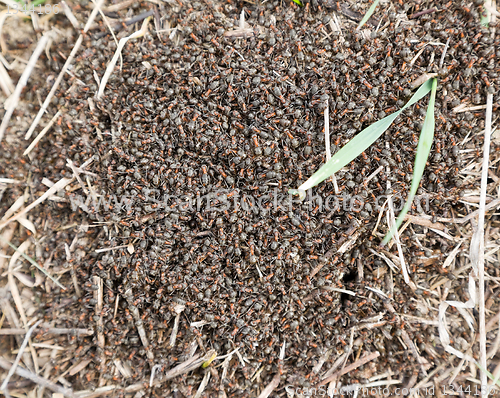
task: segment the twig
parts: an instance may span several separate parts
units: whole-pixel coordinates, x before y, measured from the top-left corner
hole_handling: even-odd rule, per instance
[[[347,353],[344,352],[344,353],[337,358],[334,363],[330,368],[323,376],[325,379],[329,377],[333,374],[334,374],[335,370],[341,366],[341,364],[344,364],[347,357]]]
[[[62,394],[67,397],[74,398],[73,392],[69,389],[60,386],[48,380],[18,366],[15,370],[15,372],[18,376],[23,377],[30,380],[39,385],[49,389],[57,393]],[[11,369],[12,365],[9,362],[2,358],[0,358],[0,367],[1,367],[7,370]]]
[[[5,131],[10,121],[10,119],[19,101],[20,96],[23,89],[26,85],[29,77],[31,74],[40,55],[44,49],[49,39],[48,35],[42,36],[29,60],[29,61],[20,78],[12,96],[10,97],[9,104],[0,126],[0,142],[1,142]]]
[[[312,371],[313,374],[318,374],[324,364],[329,358],[331,354],[331,350],[327,350],[319,359],[318,361],[313,368]]]
[[[318,265],[314,268],[309,276],[311,278],[312,278],[327,264],[327,260],[325,261],[320,261]],[[334,258],[330,265],[331,266],[335,265],[338,261],[339,260],[338,256]],[[331,257],[336,250],[334,251],[331,250],[331,254],[330,251],[326,253],[325,258],[328,258],[328,255]]]
[[[115,246],[114,247],[98,249],[95,250],[96,253],[99,253],[111,251],[118,249],[125,248],[129,247],[130,244],[125,245]]]
[[[115,12],[123,9],[128,7],[133,4],[137,0],[124,0],[126,1],[120,3],[109,5],[111,6],[103,7],[103,11],[106,13]]]
[[[411,223],[419,225],[430,228],[433,228],[439,230],[445,230],[446,228],[443,224],[439,223],[434,223],[430,220],[424,218],[420,216],[414,216],[409,214],[405,214],[404,220],[409,220]]]
[[[424,10],[413,14],[408,17],[408,19],[414,19],[424,15],[432,13],[437,11],[437,9],[436,8],[432,8],[430,9]]]
[[[2,384],[0,387],[0,390],[5,391],[9,380],[14,373],[19,363],[22,356],[27,345],[31,335],[36,328],[42,321],[43,320],[39,320],[38,322],[29,329],[20,348],[15,360],[7,375]]]
[[[366,187],[369,181],[375,177],[379,172],[383,170],[384,166],[379,166],[373,173],[364,180],[363,185]]]

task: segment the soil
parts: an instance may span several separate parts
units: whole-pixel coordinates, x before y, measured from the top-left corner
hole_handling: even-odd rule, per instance
[[[25,260],[17,280],[27,316],[53,328],[86,329],[89,335],[72,332],[61,337],[38,331],[31,340],[65,347],[61,354],[44,347],[38,367],[46,370],[44,377],[79,392],[80,396],[120,396],[137,393],[153,396],[258,397],[268,385],[270,396],[290,396],[291,389],[329,386],[370,385],[381,379],[393,394],[400,387],[473,386],[477,369],[462,366],[446,352],[438,332],[438,306],[445,300],[467,301],[468,255],[465,242],[471,236],[471,226],[452,221],[473,212],[478,190],[484,125],[484,107],[461,110],[486,103],[486,93],[494,93],[493,113],[498,111],[500,38],[479,23],[482,6],[455,2],[383,2],[364,28],[355,30],[369,4],[313,1],[301,7],[292,2],[207,1],[201,2],[136,3],[119,10],[103,9],[111,21],[154,11],[146,36],[128,40],[100,99],[96,93],[117,47],[102,19],[90,31],[36,131],[40,131],[59,110],[60,116],[28,157],[23,136],[47,94],[79,35],[61,13],[50,22],[65,32],[41,58],[2,143],[1,176],[21,182],[3,186],[0,208],[3,215],[22,195],[29,204],[46,192],[48,181],[79,177],[28,214],[34,230],[11,223],[3,232],[17,248],[27,241],[33,243],[27,252],[66,289],[59,287]],[[405,281],[397,245],[379,246],[387,230],[386,199],[393,194],[397,206],[408,197],[419,135],[427,111],[428,97],[407,109],[373,145],[336,175],[315,187],[303,202],[290,194],[327,161],[325,146],[325,107],[329,112],[330,147],[333,155],[361,130],[404,106],[416,89],[412,83],[429,72],[438,76],[434,143],[410,218],[399,240],[410,278]],[[449,310],[448,327],[455,347],[474,356],[478,346],[465,321],[454,308]],[[4,328],[23,327],[11,299],[12,282],[4,279],[3,297]],[[493,140],[490,201],[494,199],[499,179],[498,142]],[[495,278],[487,287],[489,319],[498,311]],[[487,233],[492,243],[499,237],[499,216],[490,213]],[[118,40],[140,29],[141,21],[114,29]],[[92,6],[82,1],[73,7],[79,21],[86,21]],[[489,276],[498,278],[498,251],[485,264]],[[10,49],[23,48],[11,30],[5,38]],[[172,377],[170,370],[198,359],[195,366]],[[23,337],[10,336],[4,346],[17,349]],[[31,390],[33,385],[18,387],[13,377],[9,390]],[[21,365],[32,370],[38,366],[28,356]],[[68,158],[79,168],[78,173],[68,166]],[[497,361],[488,364],[493,373]]]

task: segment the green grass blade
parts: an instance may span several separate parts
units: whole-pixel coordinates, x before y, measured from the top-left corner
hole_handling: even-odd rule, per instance
[[[433,141],[435,124],[434,117],[434,109],[437,86],[437,78],[430,79],[432,85],[431,94],[423,127],[419,139],[415,161],[414,172],[412,182],[408,199],[403,208],[396,221],[395,226],[393,226],[382,242],[383,245],[389,242],[393,235],[395,230],[399,229],[404,217],[409,210],[420,183],[421,178],[423,174]]]
[[[364,17],[363,18],[360,22],[357,28],[358,30],[366,23],[373,13],[378,4],[380,0],[375,0],[368,10]]]
[[[477,367],[483,372],[487,375],[488,378],[494,382],[499,388],[500,386],[500,381],[495,378],[493,374],[491,374],[488,370],[483,368],[478,362],[474,362]]]
[[[366,128],[358,134],[342,148],[304,183],[297,190],[293,189],[288,192],[292,194],[299,194],[301,199],[305,199],[305,191],[312,188],[331,176],[349,163],[357,157],[378,139],[388,128],[400,113],[424,97],[431,89],[432,84],[430,80],[422,85],[403,108],[396,112],[380,120]]]
[[[299,0],[292,0],[301,7],[303,6],[302,2]]]
[[[483,6],[481,10],[480,19],[480,24],[483,26],[488,27],[490,18],[489,15],[490,12]]]

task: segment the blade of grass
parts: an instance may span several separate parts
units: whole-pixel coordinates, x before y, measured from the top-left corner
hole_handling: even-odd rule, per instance
[[[480,16],[480,24],[483,26],[488,27],[489,25],[491,12],[487,9],[486,4],[491,2],[489,1],[491,0],[485,0],[484,4],[481,6],[480,11],[481,11]]]
[[[380,120],[366,128],[358,134],[342,148],[328,161],[305,182],[297,189],[288,190],[290,194],[298,194],[301,200],[305,198],[305,191],[317,185],[341,169],[357,157],[378,139],[389,127],[401,112],[421,99],[431,90],[432,82],[429,80],[422,85],[407,103],[398,111]]]
[[[358,31],[365,23],[366,23],[373,13],[378,4],[380,0],[375,0],[372,4],[363,18],[360,22],[357,28]]]
[[[493,384],[496,384],[499,388],[500,386],[500,381],[496,378],[486,369],[481,366],[478,362],[474,362],[475,365],[488,376],[489,379],[492,380]]]
[[[437,79],[434,78],[429,81],[432,85],[430,98],[425,119],[419,139],[415,161],[414,172],[412,182],[408,199],[405,204],[394,225],[385,237],[382,243],[382,245],[388,244],[394,233],[400,226],[405,216],[409,210],[420,183],[421,178],[423,174],[433,141],[435,124],[434,119],[434,107],[437,88]]]
[[[299,0],[292,0],[301,7],[303,6],[302,2]]]

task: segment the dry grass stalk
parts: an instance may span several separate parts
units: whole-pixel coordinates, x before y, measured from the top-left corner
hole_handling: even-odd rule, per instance
[[[471,240],[470,255],[471,261],[478,280],[478,300],[479,306],[480,364],[482,368],[481,373],[481,385],[487,385],[487,374],[483,369],[487,369],[487,362],[485,316],[485,293],[484,289],[485,283],[484,256],[484,246],[485,248],[484,235],[487,185],[490,150],[492,123],[493,94],[487,94],[487,104],[485,120],[485,129],[483,149],[483,155],[480,198],[479,210],[477,228]]]
[[[404,220],[407,220],[414,224],[422,226],[429,228],[433,228],[439,230],[446,230],[446,228],[443,224],[439,223],[438,222],[434,223],[430,220],[422,217],[420,216],[414,216],[409,214],[405,214]]]
[[[13,364],[9,370],[9,371],[1,386],[0,385],[0,390],[6,392],[6,390],[8,382],[13,374],[14,374],[26,347],[29,341],[31,335],[36,328],[42,321],[43,320],[40,320],[32,326],[27,332],[24,340],[21,346]]]
[[[25,137],[26,140],[30,138],[42,117],[51,101],[57,89],[75,56],[81,45],[83,41],[83,35],[80,35],[77,40],[71,52],[61,70],[53,86],[44,102],[41,107],[37,115],[31,125]],[[99,0],[97,4],[91,14],[84,28],[84,33],[86,33],[97,15],[98,12],[104,1],[105,0]]]
[[[126,248],[130,245],[128,244],[126,245],[115,246],[113,247],[100,249],[96,249],[95,252],[98,253],[106,252],[115,250],[123,248]]]
[[[37,375],[33,373],[18,366],[15,369],[15,373],[19,376],[28,379],[32,381],[37,385],[42,386],[62,395],[66,397],[73,398],[75,397],[71,390],[60,386],[54,383],[47,379]],[[0,357],[0,367],[1,367],[7,370],[11,369],[12,365],[11,363]]]
[[[437,76],[437,73],[424,73],[416,79],[411,83],[412,87],[414,88],[418,87],[424,83],[428,80]]]
[[[150,17],[147,17],[144,21],[140,30],[135,32],[131,35],[121,39],[118,44],[115,53],[113,57],[107,66],[105,73],[101,81],[97,95],[98,99],[102,97],[106,85],[109,78],[113,72],[114,68],[119,57],[121,57],[121,52],[123,48],[128,41],[132,39],[141,37],[145,35],[148,29],[148,24]]]
[[[25,156],[31,152],[36,145],[50,129],[54,123],[60,115],[60,111],[58,111],[49,122],[47,125],[37,136],[24,152],[22,156]]]
[[[125,1],[105,7],[102,8],[104,12],[108,13],[113,12],[114,12],[127,8],[135,2],[137,0],[125,0]]]
[[[88,195],[89,191],[87,189],[85,184],[81,178],[79,174],[79,172],[76,168],[71,159],[66,159],[67,163],[67,164],[71,169],[75,178],[76,178],[81,187],[86,195]]]
[[[413,342],[410,338],[407,332],[403,328],[401,336],[406,345],[409,347],[412,354],[420,365],[422,373],[427,376],[427,371],[431,366],[428,361],[419,354]]]
[[[275,375],[271,381],[260,394],[257,398],[265,398],[269,397],[272,392],[277,388],[280,382],[281,377],[280,377],[279,373]]]
[[[98,288],[93,294],[94,298],[97,302],[95,309],[96,316],[100,319],[97,320],[97,342],[102,351],[101,362],[101,375],[102,373],[102,369],[105,365],[105,353],[104,355],[105,347],[105,339],[103,331],[104,329],[104,325],[102,317],[103,297],[103,282],[101,278],[97,276],[93,276],[94,283]],[[105,379],[101,379],[99,383],[100,384]]]
[[[149,342],[145,332],[142,319],[140,315],[137,307],[133,305],[133,293],[131,289],[127,289],[124,294],[125,298],[127,301],[129,306],[129,310],[134,318],[135,322],[141,341],[145,348],[148,359],[152,361],[154,360],[154,356],[152,352],[149,347]]]
[[[117,47],[119,46],[119,44],[115,34],[112,27],[111,26],[108,19],[102,10],[101,7],[96,8],[98,9],[102,19],[103,19],[111,34],[114,40]],[[123,65],[123,59],[121,53],[120,54],[120,70],[122,69]],[[92,0],[94,4],[96,3],[95,0]],[[98,84],[99,87],[99,82],[97,82]]]
[[[172,330],[169,343],[170,347],[174,347],[175,345],[176,338],[177,336],[181,313],[185,310],[185,306],[180,304],[175,304],[174,307],[174,311],[176,315],[174,322],[174,326]]]
[[[72,12],[70,8],[65,1],[61,1],[61,3],[60,3],[65,14],[68,19],[74,28],[78,30],[79,28],[80,30],[80,24]]]
[[[325,379],[331,376],[336,370],[338,368],[342,365],[341,364],[345,363],[346,357],[347,359],[347,355],[348,354],[344,353],[337,358],[334,363],[331,367],[322,377]]]
[[[2,271],[4,267],[4,264],[8,258],[6,250],[14,234],[16,228],[15,225],[11,225],[8,229],[6,229],[0,237],[0,271]]]
[[[380,353],[377,351],[372,353],[365,355],[355,362],[339,371],[334,373],[320,382],[316,387],[319,387],[328,383],[334,380],[343,375],[348,373],[369,362],[379,357]]]
[[[200,398],[209,382],[211,374],[210,371],[206,371],[206,372],[195,395],[194,398]]]
[[[457,218],[452,218],[438,217],[435,219],[439,222],[445,223],[464,224],[475,218],[479,215],[479,210],[475,210],[477,211],[472,212],[465,216]],[[500,204],[500,198],[496,198],[498,199],[493,200],[485,206],[485,211],[488,211],[492,209],[496,209]],[[421,218],[431,220],[433,216],[424,215],[420,215]]]
[[[411,286],[408,271],[404,257],[399,236],[399,231],[395,230],[393,238],[396,244],[399,256],[401,268],[405,283]],[[389,228],[392,229],[395,224],[395,217],[393,205],[392,198],[389,198],[388,204],[387,221]]]
[[[63,178],[60,180],[45,192],[43,195],[21,211],[0,224],[0,230],[2,229],[11,222],[17,220],[22,217],[35,207],[60,190],[63,189],[75,179],[73,178],[71,179]]]
[[[22,302],[20,294],[14,279],[13,270],[14,266],[19,258],[21,257],[21,253],[23,253],[28,249],[31,243],[28,239],[20,245],[18,249],[13,255],[10,260],[8,268],[8,285],[14,301],[24,325],[25,328],[27,328],[28,320],[22,304]]]
[[[326,100],[324,114],[324,121],[325,139],[326,161],[329,161],[331,158],[330,136],[329,123],[329,102],[330,101]],[[336,196],[337,195],[339,194],[339,190],[335,174],[334,173],[331,177],[335,192]]]
[[[3,64],[3,63],[0,62],[0,86],[4,92],[5,96],[8,97],[14,92],[15,88],[11,79],[6,69]]]
[[[91,329],[65,328],[46,328],[47,326],[42,325],[39,329],[45,334],[63,335],[68,334],[68,335],[83,336],[90,336],[94,334],[94,331]],[[0,335],[22,335],[26,334],[26,330],[19,328],[5,328],[0,330]]]
[[[242,10],[240,15],[239,26],[236,28],[232,30],[224,32],[223,36],[225,37],[232,38],[240,38],[244,39],[255,36],[254,35],[254,31],[253,30],[248,23],[245,22],[244,15],[244,10]]]
[[[82,370],[86,368],[86,366],[93,360],[89,359],[84,359],[71,367],[71,368],[68,369],[67,373],[72,376],[78,373]],[[65,374],[61,375],[64,376],[64,375]]]
[[[314,374],[318,374],[320,371],[325,362],[328,360],[331,354],[331,350],[327,350],[319,359],[315,366],[313,367],[312,372]]]
[[[486,109],[486,105],[467,106],[466,102],[455,107],[452,111],[455,113],[460,113],[464,112],[475,111],[479,110]]]
[[[71,264],[71,252],[73,249],[78,239],[78,233],[77,233],[74,238],[72,242],[71,247],[67,245],[67,243],[64,244],[65,248],[66,256],[66,260],[71,266],[70,271],[72,279],[73,284],[75,289],[75,293],[77,297],[81,297],[81,291],[79,287],[77,277],[76,275],[75,264]]]
[[[443,269],[447,268],[453,261],[456,257],[461,246],[463,242],[463,240],[460,240],[458,244],[455,247],[450,253],[445,260],[442,267],[443,267]]]
[[[191,371],[199,367],[208,360],[213,357],[215,351],[210,349],[204,356],[196,355],[190,358],[184,362],[171,369],[167,372],[157,381],[151,384],[154,386],[160,385],[164,381],[171,379],[180,375]]]
[[[22,91],[26,85],[29,78],[33,70],[38,59],[45,47],[49,39],[49,35],[44,35],[39,41],[29,60],[29,61],[21,76],[15,89],[12,95],[9,100],[9,104],[7,108],[1,124],[0,125],[0,142],[2,141],[5,131],[10,121],[12,115],[19,101],[20,96]]]

